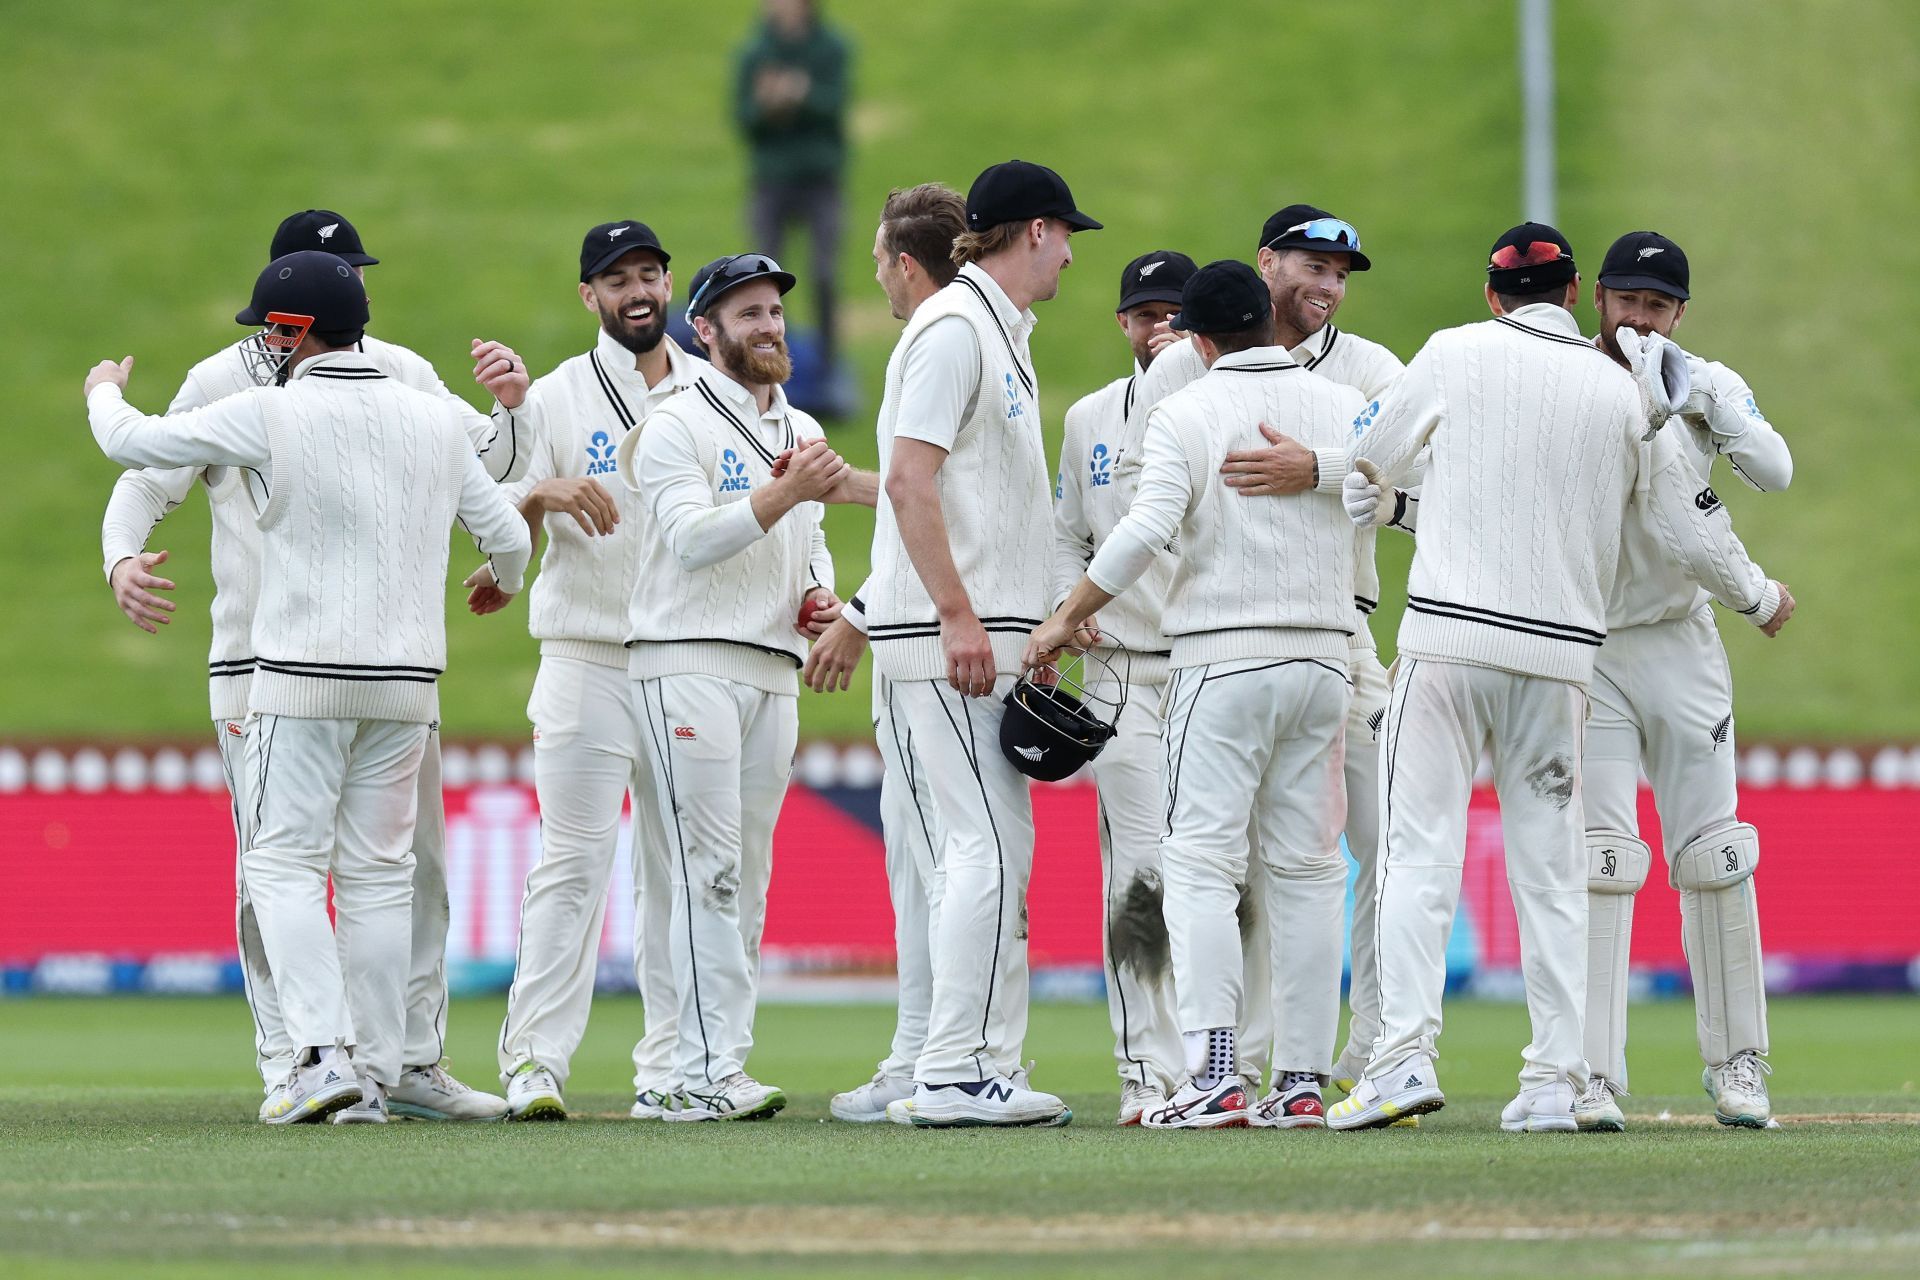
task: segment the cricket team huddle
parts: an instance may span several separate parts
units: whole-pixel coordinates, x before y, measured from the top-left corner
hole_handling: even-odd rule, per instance
[[[122,611],[151,632],[175,609],[153,529],[198,487],[213,511],[210,697],[238,835],[237,933],[268,1123],[565,1119],[568,1072],[587,1025],[624,800],[632,796],[636,980],[645,1005],[631,1117],[671,1122],[770,1118],[787,1096],[748,1073],[774,831],[796,751],[798,686],[842,692],[871,648],[885,856],[900,972],[897,1029],[871,1080],[831,1099],[836,1120],[935,1126],[1065,1126],[1073,1115],[1024,1062],[1033,782],[1089,769],[1096,787],[1118,1124],[1160,1128],[1412,1126],[1444,1105],[1436,1048],[1475,772],[1492,761],[1532,1031],[1503,1130],[1621,1131],[1633,897],[1654,863],[1635,816],[1639,777],[1651,780],[1693,982],[1704,1085],[1722,1125],[1768,1125],[1765,989],[1754,888],[1758,833],[1737,819],[1731,685],[1713,603],[1776,635],[1795,601],[1751,562],[1709,482],[1717,455],[1756,490],[1786,488],[1792,457],[1737,373],[1673,344],[1691,285],[1681,246],[1651,231],[1618,238],[1585,299],[1572,248],[1554,227],[1528,222],[1499,235],[1486,264],[1487,319],[1434,333],[1410,362],[1332,322],[1355,275],[1373,268],[1353,224],[1306,204],[1265,218],[1250,263],[1144,251],[1124,268],[1115,314],[1132,370],[1069,408],[1057,468],[1043,455],[1033,307],[1056,296],[1075,233],[1101,230],[1051,168],[1016,160],[988,167],[964,194],[935,183],[891,192],[874,232],[875,277],[903,328],[884,375],[876,473],[851,467],[782,390],[792,373],[781,300],[797,281],[764,253],[702,265],[683,294],[696,352],[668,336],[672,256],[642,221],[602,223],[584,237],[578,296],[598,325],[589,348],[535,380],[509,345],[474,341],[474,378],[494,399],[484,414],[451,393],[421,356],[368,334],[367,252],[347,218],[311,209],[282,221],[240,321],[250,335],[195,365],[165,415],[144,415],[124,399],[133,360],[100,363],[85,382],[95,441],[124,471],[103,519],[104,569]],[[499,613],[522,591],[541,656],[529,704],[543,853],[529,874],[498,1065],[503,1095],[468,1088],[445,1068],[447,896],[436,682],[444,667],[448,528],[459,522],[484,558],[464,579],[473,613]],[[1415,539],[1396,662],[1383,668],[1370,633],[1378,531]],[[876,507],[870,577],[843,599],[820,523],[828,502]],[[1339,1043],[1348,867],[1356,861],[1347,1038]]]

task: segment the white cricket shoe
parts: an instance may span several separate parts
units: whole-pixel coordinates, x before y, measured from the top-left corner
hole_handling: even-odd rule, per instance
[[[1142,1126],[1151,1129],[1208,1129],[1248,1127],[1249,1088],[1244,1077],[1236,1075],[1228,1077],[1212,1088],[1202,1089],[1190,1079],[1159,1107],[1148,1111],[1142,1117]]]
[[[979,1083],[936,1085],[917,1084],[911,1097],[888,1104],[888,1119],[924,1128],[977,1127],[1061,1127],[1071,1122],[1072,1113],[1058,1097],[1020,1085],[1015,1077],[996,1076]]]
[[[736,1072],[704,1090],[689,1088],[680,1094],[680,1108],[660,1118],[670,1121],[757,1120],[770,1118],[788,1105],[786,1095],[777,1087],[760,1083],[742,1071]]]
[[[385,1124],[390,1121],[387,1094],[383,1087],[371,1079],[362,1076],[361,1081],[362,1096],[360,1100],[352,1105],[333,1112],[329,1117],[329,1122],[334,1125],[365,1124]]]
[[[677,1110],[684,1099],[684,1095],[676,1091],[657,1089],[637,1090],[634,1104],[630,1108],[629,1117],[638,1120],[662,1120],[671,1118],[671,1113]]]
[[[1702,1086],[1715,1103],[1715,1119],[1728,1127],[1767,1128],[1771,1119],[1770,1099],[1764,1077],[1771,1072],[1770,1064],[1756,1052],[1748,1050],[1735,1055],[1720,1067],[1708,1067],[1703,1071]]]
[[[1590,1077],[1587,1087],[1574,1101],[1574,1118],[1579,1130],[1585,1132],[1623,1132],[1626,1128],[1624,1114],[1615,1100],[1617,1089],[1612,1082],[1597,1074]]]
[[[1510,1132],[1573,1132],[1578,1128],[1575,1113],[1575,1097],[1572,1085],[1563,1079],[1524,1089],[1502,1109],[1500,1122],[1502,1130]]]
[[[404,1069],[398,1081],[387,1093],[388,1108],[393,1115],[429,1120],[496,1121],[507,1117],[509,1107],[507,1100],[499,1096],[474,1090],[454,1077],[440,1064]]]
[[[1341,1131],[1388,1127],[1403,1119],[1440,1110],[1445,1106],[1444,1094],[1438,1085],[1432,1063],[1422,1055],[1416,1054],[1374,1076],[1363,1076],[1348,1097],[1335,1104],[1327,1113],[1327,1128]]]
[[[260,1117],[265,1123],[277,1125],[320,1122],[333,1112],[360,1102],[362,1094],[361,1082],[344,1052],[338,1052],[325,1061],[317,1060],[307,1065],[296,1064],[261,1109]]]
[[[557,1079],[549,1069],[535,1062],[529,1061],[518,1066],[508,1080],[506,1100],[507,1106],[506,1118],[511,1121],[565,1121],[568,1114]]]
[[[1116,1125],[1120,1127],[1139,1125],[1145,1112],[1165,1107],[1167,1100],[1164,1091],[1157,1083],[1145,1083],[1137,1081],[1125,1081],[1123,1085]]]
[[[270,1116],[277,1114],[283,1109],[282,1104],[289,1081],[287,1077],[283,1077],[268,1089],[258,1112],[258,1119],[262,1122],[270,1122]]]
[[[1326,1115],[1318,1075],[1302,1072],[1289,1072],[1282,1075],[1276,1087],[1248,1108],[1248,1126],[1258,1128],[1291,1128],[1326,1127]]]
[[[889,1076],[877,1072],[870,1081],[851,1090],[834,1095],[830,1102],[830,1113],[835,1119],[853,1123],[882,1123],[888,1121],[887,1108],[891,1103],[912,1097],[914,1086],[910,1079]]]

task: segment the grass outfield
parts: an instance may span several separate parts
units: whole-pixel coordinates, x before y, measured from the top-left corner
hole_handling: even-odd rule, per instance
[[[771,1006],[761,1013],[754,1069],[787,1089],[794,1105],[767,1124],[676,1126],[626,1122],[627,1053],[640,1016],[633,999],[601,1000],[569,1091],[578,1119],[565,1125],[267,1129],[249,1121],[258,1096],[245,1066],[248,1020],[238,1000],[42,1000],[3,1006],[10,1066],[0,1100],[0,1273],[33,1274],[198,1276],[238,1267],[346,1267],[359,1275],[627,1271],[641,1258],[655,1275],[1167,1275],[1204,1257],[1206,1273],[1335,1267],[1356,1275],[1908,1275],[1920,1260],[1920,1101],[1912,1064],[1920,1058],[1920,1001],[1804,998],[1773,1003],[1777,1131],[1727,1131],[1711,1123],[1692,1052],[1691,1008],[1676,1002],[1634,1006],[1636,1092],[1627,1135],[1502,1135],[1495,1126],[1526,1030],[1520,1006],[1451,1004],[1441,1072],[1451,1104],[1416,1132],[1155,1134],[1109,1127],[1114,1092],[1103,1009],[1087,1004],[1036,1008],[1030,1042],[1041,1084],[1064,1094],[1080,1118],[1066,1131],[932,1133],[827,1122],[826,1096],[863,1078],[892,1027],[889,1008]],[[452,1065],[476,1084],[490,1076],[500,1000],[468,1000],[452,1010]]]
[[[280,215],[316,203],[348,211],[383,264],[371,273],[376,333],[419,349],[465,389],[468,338],[502,336],[544,371],[590,340],[572,290],[574,252],[586,224],[635,211],[656,225],[683,269],[742,245],[742,164],[723,100],[748,4],[663,4],[643,22],[616,0],[479,12],[450,0],[395,0],[340,24],[210,0],[14,3],[0,17],[10,48],[0,113],[34,125],[0,132],[7,287],[0,346],[7,354],[9,491],[0,526],[25,624],[0,629],[0,736],[196,735],[203,732],[207,515],[196,498],[162,527],[182,605],[178,623],[155,640],[116,613],[97,567],[97,516],[115,473],[86,436],[77,387],[103,355],[138,354],[132,399],[158,410],[193,360],[237,336],[230,319]],[[1200,259],[1248,253],[1257,222],[1276,205],[1306,197],[1356,220],[1379,267],[1357,280],[1340,322],[1409,356],[1432,329],[1484,317],[1477,268],[1494,233],[1518,218],[1518,100],[1512,0],[1411,6],[1378,0],[1286,8],[1239,0],[1202,6],[1118,5],[1101,0],[980,0],[963,6],[840,0],[829,9],[858,39],[856,148],[840,272],[850,346],[871,399],[896,330],[867,275],[868,225],[888,187],[937,177],[963,186],[986,163],[1015,153],[1052,162],[1110,230],[1076,239],[1076,263],[1033,339],[1051,439],[1070,401],[1126,369],[1109,314],[1119,266],[1148,247],[1180,247]],[[1920,192],[1920,8],[1900,0],[1856,0],[1836,22],[1791,5],[1623,0],[1559,6],[1561,220],[1591,272],[1611,235],[1652,224],[1680,239],[1693,259],[1696,296],[1681,338],[1746,372],[1799,458],[1792,493],[1760,501],[1729,479],[1727,496],[1762,563],[1794,586],[1802,611],[1778,644],[1727,623],[1745,738],[1911,738],[1920,664],[1894,661],[1920,622],[1920,526],[1858,496],[1863,466],[1891,493],[1916,479],[1907,421],[1920,393],[1920,365],[1903,357],[1917,328],[1920,242],[1899,232]],[[443,710],[451,733],[520,736],[535,657],[521,609],[487,620],[454,618]],[[864,735],[868,702],[862,692],[802,700],[807,733]],[[863,577],[871,517],[842,509],[829,528],[845,589]],[[1385,538],[1380,637],[1390,652],[1409,543]],[[865,421],[834,437],[858,461],[873,457]]]

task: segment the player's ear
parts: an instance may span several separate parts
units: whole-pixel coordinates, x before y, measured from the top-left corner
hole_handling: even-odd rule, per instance
[[[587,282],[583,282],[578,285],[580,299],[587,310],[596,314],[599,313],[591,286]]]
[[[1683,319],[1687,309],[1687,302],[1683,300],[1677,302],[1673,328],[1677,328]]]
[[[1127,313],[1120,311],[1115,312],[1115,320],[1120,329],[1124,332],[1128,331],[1128,317]]]
[[[1484,287],[1485,298],[1491,312],[1496,316],[1505,314],[1497,295],[1490,283]]]

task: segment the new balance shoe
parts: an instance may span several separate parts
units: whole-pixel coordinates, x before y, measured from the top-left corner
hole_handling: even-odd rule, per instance
[[[509,1109],[507,1100],[499,1096],[474,1090],[453,1076],[440,1064],[405,1069],[387,1095],[388,1110],[396,1116],[439,1121],[496,1121],[506,1117]]]
[[[1573,1132],[1578,1128],[1575,1113],[1575,1095],[1571,1084],[1562,1079],[1524,1089],[1502,1109],[1500,1122],[1502,1130],[1510,1132]]]
[[[786,1095],[779,1088],[758,1082],[743,1072],[735,1072],[710,1087],[696,1089],[690,1087],[682,1094],[679,1108],[660,1118],[670,1121],[757,1120],[771,1118],[787,1105]]]
[[[683,1096],[676,1092],[658,1089],[637,1090],[634,1103],[629,1112],[629,1117],[638,1120],[662,1120],[670,1118],[670,1114],[679,1108]]]
[[[1415,1117],[1442,1109],[1446,1103],[1432,1066],[1423,1056],[1415,1055],[1376,1075],[1362,1077],[1348,1097],[1335,1104],[1326,1114],[1327,1127],[1341,1131],[1387,1127],[1406,1117]]]
[[[854,1123],[885,1123],[888,1119],[887,1108],[891,1103],[912,1097],[914,1086],[910,1079],[876,1073],[870,1081],[851,1090],[834,1095],[830,1102],[830,1113],[837,1120]]]
[[[1598,1075],[1591,1075],[1587,1086],[1574,1101],[1574,1116],[1577,1128],[1584,1132],[1622,1132],[1626,1129],[1624,1115],[1615,1099],[1617,1090],[1610,1080]]]
[[[262,1107],[260,1117],[265,1123],[277,1125],[320,1122],[336,1111],[361,1101],[362,1085],[345,1052],[336,1049],[303,1064],[298,1060],[284,1081]]]
[[[1244,1078],[1235,1075],[1208,1089],[1202,1089],[1190,1079],[1159,1107],[1144,1113],[1141,1123],[1144,1127],[1154,1129],[1206,1129],[1244,1127],[1248,1126],[1248,1087]]]
[[[1167,1101],[1163,1089],[1156,1083],[1145,1083],[1138,1081],[1125,1081],[1123,1085],[1116,1125],[1120,1127],[1140,1125],[1144,1112],[1164,1107]]]
[[[536,1062],[529,1061],[519,1065],[507,1082],[506,1118],[511,1121],[565,1121],[568,1114],[559,1085],[552,1071]]]
[[[376,1081],[362,1077],[361,1082],[362,1095],[360,1100],[352,1105],[333,1112],[329,1117],[329,1122],[334,1125],[365,1124],[385,1124],[389,1122],[388,1094]]]
[[[888,1119],[922,1128],[978,1127],[1061,1127],[1071,1122],[1072,1113],[1058,1097],[1023,1086],[1011,1077],[996,1076],[985,1081],[935,1085],[917,1084],[911,1097],[891,1103],[887,1109]]]
[[[1771,1119],[1770,1099],[1764,1076],[1771,1073],[1771,1066],[1754,1051],[1746,1051],[1735,1055],[1720,1067],[1708,1067],[1703,1071],[1702,1086],[1715,1103],[1715,1119],[1728,1127],[1767,1128]]]
[[[1282,1075],[1276,1087],[1248,1108],[1248,1125],[1257,1128],[1295,1128],[1326,1127],[1326,1115],[1318,1077],[1314,1074],[1289,1072]]]

